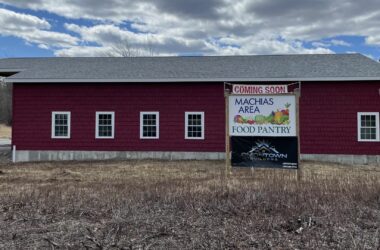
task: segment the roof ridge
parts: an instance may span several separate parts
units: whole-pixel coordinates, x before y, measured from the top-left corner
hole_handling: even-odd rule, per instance
[[[352,55],[358,56],[358,55],[366,57],[366,56],[360,53],[336,53],[332,54],[328,53],[306,54],[257,54],[235,55],[195,55],[173,56],[148,56],[126,57],[118,57],[100,56],[90,57],[92,56],[85,57],[87,56],[69,57],[70,56],[59,57],[18,57],[0,58],[1,59],[25,60],[34,59],[61,59],[59,58],[66,59],[86,59],[101,58],[124,59],[129,59],[152,58],[221,58],[226,57],[224,58],[239,57],[282,57],[305,56],[309,57],[314,56],[354,56]]]

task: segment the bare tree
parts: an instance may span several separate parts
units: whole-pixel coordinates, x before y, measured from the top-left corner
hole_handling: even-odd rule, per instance
[[[0,123],[4,123],[8,125],[12,125],[12,91],[13,87],[12,84],[7,83],[7,84],[2,81],[4,76],[5,77],[9,75],[6,73],[0,75]],[[4,50],[0,51],[0,59],[5,58],[11,58],[13,55],[8,52]]]
[[[153,43],[152,38],[147,37],[147,40],[145,46],[147,48],[145,48],[148,54],[148,56],[158,56],[158,52],[157,52]]]
[[[140,46],[131,45],[129,41],[128,40],[124,40],[118,44],[112,47],[110,51],[106,54],[106,56],[113,57],[132,57],[153,56],[157,56],[158,54],[154,48],[154,46],[151,38],[147,37],[146,41],[144,45]]]
[[[0,87],[0,123],[4,123],[8,125],[12,125],[12,85],[1,82]]]
[[[112,47],[112,49],[110,53],[110,56],[127,57],[136,57],[141,56],[141,49],[132,47],[128,41],[123,41],[125,42],[116,45]]]

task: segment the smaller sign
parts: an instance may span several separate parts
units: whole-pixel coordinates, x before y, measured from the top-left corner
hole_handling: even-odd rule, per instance
[[[234,84],[232,88],[232,92],[233,94],[242,95],[246,95],[265,94],[283,94],[288,93],[288,90],[287,85],[248,85]]]
[[[254,167],[273,168],[294,169],[298,169],[298,141],[297,137],[255,137],[233,136],[231,139],[231,147],[232,151],[231,160],[231,165],[237,167]]]

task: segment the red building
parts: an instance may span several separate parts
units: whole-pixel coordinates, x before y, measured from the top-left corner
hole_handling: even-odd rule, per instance
[[[225,149],[225,114],[224,83],[263,84],[288,84],[299,82],[296,86],[300,89],[300,148],[302,158],[353,163],[380,163],[379,115],[380,111],[380,64],[359,54],[339,55],[307,55],[196,57],[114,58],[40,58],[0,59],[0,73],[6,83],[13,83],[13,119],[12,142],[16,149],[15,161],[60,160],[126,158],[203,159],[223,159]]]

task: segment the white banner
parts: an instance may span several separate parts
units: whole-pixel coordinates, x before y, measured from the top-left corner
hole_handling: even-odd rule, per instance
[[[295,95],[278,95],[246,96],[242,95],[240,96],[229,96],[229,130],[230,136],[280,136],[284,137],[289,136],[297,136],[296,127],[296,99]]]

